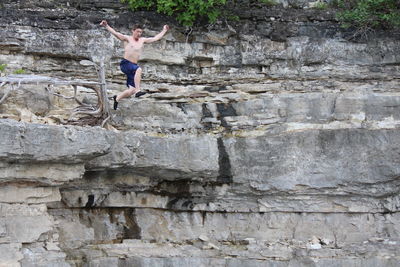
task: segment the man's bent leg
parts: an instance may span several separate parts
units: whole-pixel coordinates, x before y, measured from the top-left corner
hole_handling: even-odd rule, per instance
[[[137,92],[140,91],[140,85],[141,81],[142,69],[140,67],[136,70],[135,74],[134,79],[135,88],[137,89]]]
[[[113,96],[114,101],[114,105],[113,106],[114,110],[116,110],[118,106],[118,103],[121,99],[129,97],[137,93],[138,91],[135,87],[131,87],[130,85],[129,89],[128,89],[124,91],[120,94],[118,96],[116,95]]]
[[[134,80],[137,90],[136,94],[135,92],[135,97],[140,97],[140,96],[145,94],[145,92],[140,91],[141,78],[142,74],[142,69],[139,67],[136,72],[135,75]]]
[[[129,86],[129,89],[127,89],[120,94],[116,97],[116,101],[119,102],[121,99],[129,97],[137,93],[139,91],[134,87]]]
[[[134,78],[134,86],[129,85],[129,89],[128,89],[124,91],[115,98],[117,99],[115,99],[117,102],[124,98],[130,97],[131,95],[135,95],[136,93],[140,91],[140,86],[142,70],[140,67],[135,71]]]

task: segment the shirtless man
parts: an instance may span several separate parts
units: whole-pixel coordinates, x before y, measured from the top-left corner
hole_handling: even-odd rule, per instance
[[[166,33],[169,29],[169,25],[164,25],[163,30],[155,36],[150,38],[145,38],[141,36],[143,32],[143,28],[139,25],[135,25],[132,29],[132,35],[130,36],[121,34],[108,25],[107,21],[104,20],[99,24],[104,27],[119,40],[123,41],[124,47],[124,57],[120,63],[120,67],[122,72],[126,74],[127,78],[127,89],[117,96],[115,95],[113,96],[114,102],[114,110],[116,110],[118,106],[118,102],[122,99],[135,95],[135,98],[145,94],[144,92],[140,92],[140,86],[142,70],[137,64],[145,43],[151,43],[160,40]]]

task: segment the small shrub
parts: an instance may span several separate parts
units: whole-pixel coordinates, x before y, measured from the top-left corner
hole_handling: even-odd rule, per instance
[[[324,10],[328,9],[329,6],[328,5],[326,2],[320,2],[320,1],[316,3],[313,5],[313,8],[317,9]]]
[[[274,0],[259,0],[259,2],[268,6],[273,6],[277,5],[277,2]]]
[[[238,17],[229,13],[227,6],[228,2],[227,0],[119,0],[123,3],[126,3],[133,11],[144,9],[157,11],[159,13],[165,14],[169,16],[174,16],[178,22],[185,26],[192,26],[198,19],[206,18],[209,23],[214,23],[220,17],[224,17],[230,20],[236,20]],[[277,5],[276,0],[255,0],[268,6],[272,6]],[[234,3],[235,1],[229,3]]]
[[[25,72],[26,71],[22,69],[18,69],[13,72],[15,74],[24,74]]]
[[[236,22],[240,21],[240,17],[236,15],[231,14],[226,16],[229,21],[234,21]]]
[[[179,23],[185,26],[192,26],[196,20],[203,17],[207,18],[210,23],[214,23],[221,14],[223,10],[224,5],[226,4],[226,0],[184,0],[186,1],[178,0],[120,0],[124,3],[127,3],[132,10],[145,9],[155,9],[159,13],[165,14],[169,16],[175,16]]]
[[[400,2],[397,0],[336,0],[335,3],[341,11],[337,13],[337,17],[341,22],[343,27],[347,28],[352,26],[361,29],[373,29],[382,28],[387,29],[400,28]]]
[[[0,72],[4,72],[7,66],[7,64],[0,64]]]

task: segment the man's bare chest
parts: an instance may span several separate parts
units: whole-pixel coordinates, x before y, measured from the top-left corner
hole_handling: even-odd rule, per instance
[[[139,52],[142,51],[143,47],[143,42],[139,41],[134,41],[129,40],[129,42],[125,43],[125,49],[131,51],[135,51]]]

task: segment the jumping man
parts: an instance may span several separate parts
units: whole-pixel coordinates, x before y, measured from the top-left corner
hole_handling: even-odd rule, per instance
[[[104,27],[119,40],[123,41],[124,45],[124,57],[120,63],[120,67],[122,72],[126,74],[127,78],[127,82],[126,82],[128,89],[127,89],[117,96],[118,95],[113,95],[114,103],[114,110],[117,110],[118,103],[121,99],[129,97],[135,94],[135,98],[145,94],[145,92],[140,92],[140,86],[142,70],[137,64],[145,43],[151,43],[160,40],[166,33],[169,29],[169,25],[164,25],[163,30],[155,36],[150,38],[141,37],[144,28],[139,25],[135,25],[132,29],[132,35],[130,36],[119,33],[109,26],[106,20],[104,20],[99,24]]]

